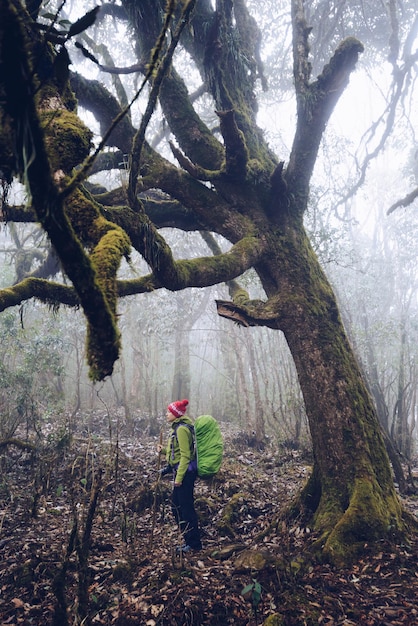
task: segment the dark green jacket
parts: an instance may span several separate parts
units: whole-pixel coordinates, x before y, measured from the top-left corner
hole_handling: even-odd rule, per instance
[[[176,483],[182,483],[183,479],[188,467],[190,461],[194,459],[192,434],[187,426],[180,425],[187,424],[193,425],[192,421],[188,416],[184,415],[171,422],[171,433],[165,450],[167,463],[173,466],[178,465],[175,480]],[[175,430],[177,436],[172,437]]]

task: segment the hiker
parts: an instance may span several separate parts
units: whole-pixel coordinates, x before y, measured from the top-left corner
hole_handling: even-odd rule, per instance
[[[192,550],[200,550],[202,546],[198,524],[198,520],[194,505],[194,486],[197,475],[197,468],[193,443],[193,436],[191,430],[186,424],[192,426],[193,422],[186,414],[189,402],[186,398],[169,404],[167,408],[166,417],[171,426],[171,433],[165,449],[158,445],[157,450],[166,454],[167,467],[160,471],[162,475],[172,472],[174,483],[171,502],[173,514],[182,534],[184,543],[177,550],[186,553]]]

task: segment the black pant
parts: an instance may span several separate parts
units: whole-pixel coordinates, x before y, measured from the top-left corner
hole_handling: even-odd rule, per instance
[[[172,500],[172,508],[173,514],[183,536],[185,544],[194,549],[201,549],[201,545],[200,532],[198,526],[198,520],[194,505],[194,484],[196,479],[197,473],[192,471],[187,471],[183,479],[182,485],[177,487],[173,487]]]

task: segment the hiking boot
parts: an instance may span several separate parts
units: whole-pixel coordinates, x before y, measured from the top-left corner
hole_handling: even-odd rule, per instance
[[[202,548],[194,548],[186,544],[182,545],[184,546],[180,546],[176,548],[176,552],[179,553],[186,554],[191,552],[195,552]]]

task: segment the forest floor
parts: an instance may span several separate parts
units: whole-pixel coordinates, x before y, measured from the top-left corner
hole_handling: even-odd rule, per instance
[[[244,435],[223,424],[226,442],[223,468],[212,482],[198,480],[195,492],[203,539],[203,550],[180,558],[174,548],[181,543],[172,518],[168,501],[171,490],[169,479],[157,480],[156,437],[144,432],[132,438],[120,431],[117,444],[103,435],[91,434],[103,419],[99,414],[91,416],[88,431],[77,433],[72,443],[51,433],[43,450],[35,452],[11,445],[1,451],[0,508],[0,625],[88,624],[130,626],[214,626],[218,625],[259,626],[271,615],[277,615],[276,625],[418,625],[418,542],[387,547],[383,543],[379,552],[369,553],[367,546],[355,565],[342,569],[319,563],[306,564],[305,556],[314,537],[307,528],[278,518],[310,473],[309,453],[271,445],[260,451],[248,446]],[[418,497],[402,497],[405,507],[418,517]]]

